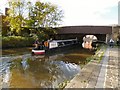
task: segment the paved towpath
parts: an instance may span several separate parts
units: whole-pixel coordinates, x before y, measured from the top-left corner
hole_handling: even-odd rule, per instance
[[[120,72],[120,48],[116,47],[112,48],[108,47],[101,62],[96,61],[98,60],[93,60],[86,65],[82,70],[80,73],[81,74],[76,75],[67,85],[65,88],[65,89],[70,88],[97,88],[95,89],[99,88],[117,88],[117,90],[120,90],[119,85],[120,87],[120,78],[118,78],[120,73],[119,70]],[[113,89],[109,89],[111,90]]]

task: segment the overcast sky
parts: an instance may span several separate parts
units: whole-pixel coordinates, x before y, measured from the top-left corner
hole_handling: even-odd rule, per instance
[[[106,25],[117,24],[118,22],[118,1],[120,1],[120,0],[39,0],[45,2],[50,2],[57,5],[59,8],[63,10],[64,14],[63,23],[62,21],[62,26],[67,26],[84,25]],[[6,5],[7,0],[0,0],[0,10],[1,8],[3,12]],[[31,0],[32,2],[36,1],[40,1],[38,0]]]

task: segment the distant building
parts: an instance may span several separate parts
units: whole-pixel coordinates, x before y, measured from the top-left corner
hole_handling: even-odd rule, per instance
[[[10,8],[5,8],[5,14],[4,16],[1,12],[0,17],[0,22],[1,20],[0,25],[1,30],[2,28],[1,32],[2,30],[2,35],[6,34],[7,30],[9,30],[9,22],[8,21],[4,21],[4,20],[8,15],[8,13],[7,13],[9,9]]]

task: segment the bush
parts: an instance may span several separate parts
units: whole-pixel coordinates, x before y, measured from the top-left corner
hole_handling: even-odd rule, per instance
[[[2,48],[11,48],[24,47],[32,46],[33,42],[34,44],[35,39],[32,37],[28,37],[14,36],[11,36],[7,37],[2,37]]]

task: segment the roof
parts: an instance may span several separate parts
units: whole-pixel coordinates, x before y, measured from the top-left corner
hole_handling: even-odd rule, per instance
[[[63,27],[59,28],[58,33],[59,34],[111,34],[112,32],[112,26],[65,26],[67,27]]]

